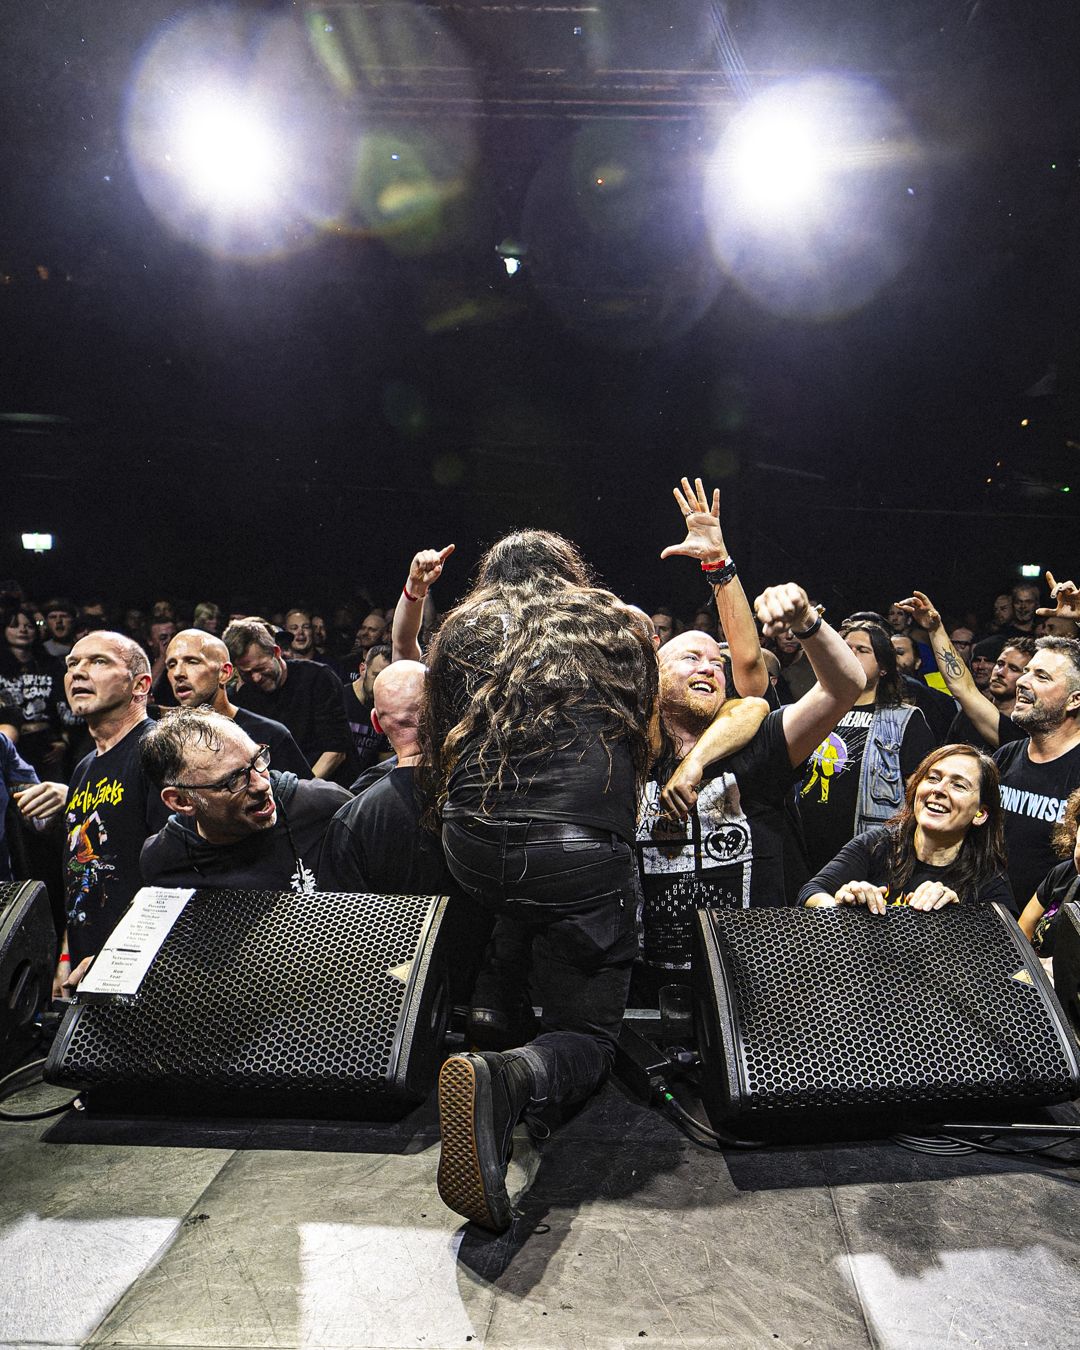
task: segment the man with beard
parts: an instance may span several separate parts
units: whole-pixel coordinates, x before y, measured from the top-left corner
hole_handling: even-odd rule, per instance
[[[184,709],[166,715],[145,737],[141,749],[143,773],[159,790],[163,805],[172,812],[163,828],[143,845],[140,862],[143,878],[148,884],[199,888],[214,887],[314,893],[316,872],[325,832],[336,811],[350,799],[347,789],[315,779],[298,780],[295,775],[271,769],[268,746],[254,742],[234,721],[205,707]]]
[[[228,686],[234,672],[227,648],[222,640],[203,630],[194,628],[181,631],[171,640],[166,653],[166,674],[177,705],[187,708],[207,706],[217,713],[234,721],[257,743],[267,743],[275,770],[295,773],[300,780],[313,777],[311,768],[288,729],[280,722],[232,704],[228,697]]]
[[[1036,641],[1035,652],[1017,683],[1013,720],[1027,738],[1003,745],[994,756],[1000,770],[1002,806],[1005,813],[1005,837],[1013,892],[1021,909],[1034,894],[1038,884],[1058,861],[1051,842],[1052,828],[1063,820],[1069,794],[1080,785],[1080,640],[1046,636]]]
[[[661,719],[673,745],[673,756],[657,765],[659,775],[646,785],[637,831],[637,851],[643,886],[643,955],[647,968],[671,971],[688,969],[692,913],[703,903],[735,908],[788,904],[807,876],[784,864],[801,852],[791,833],[796,828],[788,800],[801,763],[830,733],[866,685],[862,670],[846,644],[819,616],[802,588],[793,583],[767,589],[754,603],[767,636],[790,628],[802,643],[818,682],[796,702],[769,713],[744,749],[717,761],[712,746],[718,712],[730,698],[727,658],[718,644],[704,633],[690,631],[659,648]]]
[[[651,994],[649,972],[687,969],[692,913],[702,903],[739,907],[787,904],[809,876],[791,798],[796,769],[852,706],[867,682],[858,661],[797,584],[769,588],[754,604],[767,639],[792,632],[817,680],[798,700],[768,714],[748,743],[723,760],[717,750],[718,738],[728,735],[720,711],[733,705],[734,671],[741,671],[739,692],[757,692],[756,676],[766,676],[755,625],[721,529],[719,492],[710,501],[699,478],[692,487],[686,478],[674,493],[688,535],[683,543],[666,548],[661,555],[696,558],[711,586],[730,644],[730,656],[705,632],[683,633],[659,648],[660,714],[671,747],[646,784],[638,822],[636,848],[643,893],[643,994]],[[749,709],[765,706],[753,697],[745,701]]]

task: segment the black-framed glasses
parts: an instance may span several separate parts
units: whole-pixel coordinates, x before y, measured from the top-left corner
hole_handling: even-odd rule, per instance
[[[188,791],[221,791],[234,796],[249,789],[252,772],[266,773],[270,764],[270,750],[268,745],[263,744],[247,766],[237,770],[222,779],[212,783],[192,784],[174,782],[166,785]]]

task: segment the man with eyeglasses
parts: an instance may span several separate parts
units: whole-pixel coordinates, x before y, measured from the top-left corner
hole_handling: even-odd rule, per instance
[[[351,799],[347,789],[318,779],[299,780],[294,774],[271,769],[269,747],[255,743],[233,720],[205,708],[181,709],[164,717],[144,738],[141,750],[143,773],[157,788],[170,815],[163,829],[145,842],[141,857],[142,876],[147,883],[175,887],[287,890],[313,894],[319,857],[327,828],[336,811]]]

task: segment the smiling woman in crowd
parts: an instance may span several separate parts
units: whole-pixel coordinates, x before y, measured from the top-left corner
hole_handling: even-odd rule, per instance
[[[1006,872],[998,770],[993,760],[968,745],[952,744],[935,749],[922,760],[908,781],[903,807],[892,820],[856,835],[799,893],[802,904],[863,904],[874,914],[884,914],[889,905],[906,905],[917,910],[936,910],[953,903],[1004,903],[1015,915],[1016,907]]]

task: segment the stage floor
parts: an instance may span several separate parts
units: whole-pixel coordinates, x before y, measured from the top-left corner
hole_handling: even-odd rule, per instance
[[[501,1238],[472,1229],[443,1207],[436,1194],[437,1128],[431,1103],[396,1126],[297,1123],[117,1121],[71,1114],[56,1121],[0,1125],[0,1346],[44,1346],[469,1348],[730,1347],[1076,1347],[1080,1322],[1080,1169],[1052,1171],[1032,1163],[975,1155],[945,1159],[912,1154],[886,1141],[721,1153],[695,1147],[669,1122],[611,1083],[573,1122],[524,1159],[536,1172],[522,1218]],[[1054,1110],[1059,1119],[1080,1121],[1074,1105]]]

